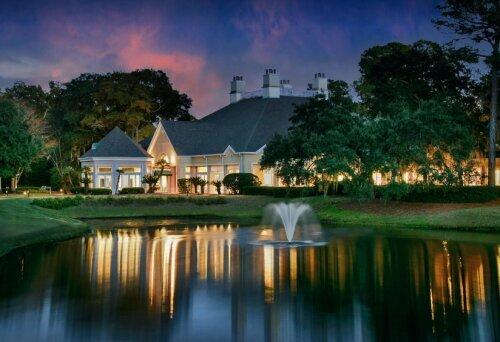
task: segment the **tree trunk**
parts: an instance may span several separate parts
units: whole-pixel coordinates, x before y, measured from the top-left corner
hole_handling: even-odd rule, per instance
[[[496,158],[496,137],[498,109],[498,66],[499,42],[497,41],[494,47],[493,55],[494,55],[492,66],[492,73],[491,88],[492,92],[491,97],[491,112],[489,125],[488,148],[488,184],[490,187],[494,187],[496,183],[495,180]]]

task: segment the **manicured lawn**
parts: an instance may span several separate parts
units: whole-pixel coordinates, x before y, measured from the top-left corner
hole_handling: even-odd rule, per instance
[[[88,226],[77,219],[166,217],[182,219],[187,218],[232,220],[244,224],[259,224],[265,206],[281,199],[259,196],[227,196],[224,204],[201,205],[193,203],[169,203],[158,205],[104,205],[100,204],[82,205],[57,210],[40,208],[30,204],[31,199],[0,199],[0,256],[17,247],[35,243],[60,240],[82,235],[87,231]],[[378,202],[360,203],[350,202],[343,198],[328,198],[316,197],[300,199],[313,207],[319,220],[326,226],[333,227],[405,228],[459,230],[490,232],[500,232],[500,202],[494,202],[475,204],[460,204],[384,203]]]
[[[270,197],[256,196],[224,196],[228,203],[222,204],[199,205],[192,203],[171,203],[159,205],[133,205],[129,206],[117,205],[107,205],[103,206],[83,205],[76,207],[71,207],[60,210],[60,212],[70,217],[81,219],[106,218],[116,218],[125,217],[129,218],[138,217],[154,217],[215,218],[232,219],[252,223],[259,223],[265,206],[270,203],[276,202],[276,199]]]
[[[358,203],[350,202],[343,198],[329,198],[316,197],[299,199],[313,207],[319,220],[324,223],[333,226],[385,227],[400,228],[445,229],[480,231],[500,231],[500,202],[473,204],[435,204],[413,203],[391,203],[385,204],[381,202]],[[199,205],[184,203],[175,203],[157,206],[81,206],[62,209],[61,212],[71,217],[88,219],[95,218],[144,217],[178,217],[231,219],[259,224],[265,205],[281,200],[275,198],[259,196],[226,196],[227,203],[214,205]]]
[[[80,221],[73,219],[62,213],[55,211],[40,208],[30,205],[31,200],[27,199],[10,199],[0,198],[0,256],[5,254],[15,248],[32,244],[43,242],[48,242],[62,240],[82,235],[88,230],[88,225]]]
[[[306,200],[315,208],[318,218],[323,222],[327,222],[335,226],[389,227],[396,228],[441,229],[492,232],[500,232],[500,203],[494,202],[475,204],[464,204],[460,205],[452,204],[412,203],[391,203],[385,204],[381,202],[361,203],[351,203],[336,199],[311,198]]]

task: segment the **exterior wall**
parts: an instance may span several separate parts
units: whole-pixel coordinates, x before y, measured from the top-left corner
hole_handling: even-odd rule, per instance
[[[117,193],[118,174],[116,170],[126,167],[139,167],[139,173],[132,173],[139,176],[139,182],[141,182],[143,177],[151,167],[152,162],[144,160],[140,160],[116,158],[117,159],[103,159],[84,161],[81,162],[81,166],[84,167],[89,166],[92,170],[92,181],[91,188],[100,188],[99,179],[100,176],[109,176],[110,180],[109,188],[111,189],[113,194]],[[108,168],[109,167],[111,172],[100,172],[98,168]],[[145,187],[141,184],[139,184],[140,187]]]
[[[161,125],[158,125],[150,145],[147,151],[157,160],[164,158],[170,164],[171,170],[171,176],[168,176],[168,180],[166,182],[166,188],[161,190],[168,193],[177,193],[177,176],[179,171],[178,164],[178,158],[174,148],[165,131]],[[153,164],[148,173],[153,172]],[[162,186],[162,180],[160,180],[160,186]]]
[[[152,142],[148,149],[148,153],[149,153],[157,160],[165,156],[167,160],[172,166],[176,166],[177,155],[174,148],[172,144],[168,138],[162,126],[159,125],[156,132]]]
[[[196,156],[177,156],[177,172],[178,178],[186,178],[196,176],[202,177],[210,182],[216,180],[222,180],[225,175],[234,172],[239,172],[252,173],[258,176],[263,185],[272,186],[276,186],[281,185],[278,179],[272,170],[268,170],[264,171],[260,169],[260,160],[263,153],[234,153],[230,151],[226,154],[218,155]],[[216,193],[215,187],[209,184],[208,189],[208,193]],[[200,172],[200,170],[205,171],[205,167],[207,172]],[[189,167],[189,174],[186,172]]]

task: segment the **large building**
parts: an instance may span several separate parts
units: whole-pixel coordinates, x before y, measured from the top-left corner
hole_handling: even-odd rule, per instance
[[[177,179],[198,176],[210,182],[223,179],[228,173],[250,172],[258,176],[263,185],[279,185],[279,181],[272,171],[260,169],[259,162],[267,143],[276,133],[285,134],[290,125],[289,118],[293,115],[295,106],[305,103],[310,97],[320,94],[327,96],[327,80],[323,73],[317,73],[305,91],[298,92],[294,90],[288,80],[281,80],[275,69],[267,69],[263,77],[263,87],[257,91],[245,92],[245,82],[241,76],[235,76],[230,84],[230,104],[211,114],[192,122],[163,120],[158,122],[153,136],[138,143],[134,141],[118,128],[114,129],[88,151],[80,157],[81,167],[88,166],[92,171],[92,188],[109,188],[115,193],[125,187],[140,187],[144,175],[154,172],[155,162],[162,159],[170,163],[168,168],[159,181],[160,192],[169,193],[177,193]],[[208,185],[208,193],[214,193],[215,189],[213,185]],[[117,170],[122,170],[119,178]]]

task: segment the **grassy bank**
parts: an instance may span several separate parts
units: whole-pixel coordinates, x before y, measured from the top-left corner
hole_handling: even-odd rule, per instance
[[[496,232],[500,230],[500,205],[499,201],[479,204],[470,203],[466,204],[398,203],[385,204],[381,202],[360,203],[350,202],[342,198],[332,198],[312,197],[299,200],[309,203],[314,209],[319,220],[326,224],[334,226],[385,227],[400,228],[443,229]],[[275,198],[260,196],[227,196],[224,204],[198,205],[191,203],[170,203],[163,205],[103,205],[89,203],[85,205],[76,206],[62,209],[61,212],[70,217],[85,219],[101,218],[140,217],[205,218],[237,220],[241,222],[258,223],[266,205],[280,200]]]
[[[496,201],[478,204],[466,204],[456,205],[452,204],[414,203],[390,203],[386,204],[382,202],[360,203],[352,203],[340,200],[317,198],[312,198],[307,200],[316,211],[319,219],[323,222],[338,226],[380,227],[426,229],[456,230],[465,231],[500,232],[500,203]]]
[[[227,196],[224,201],[207,201],[203,199],[185,201],[165,200],[156,205],[151,199],[130,201],[126,200],[93,200],[57,210],[41,208],[30,204],[32,199],[0,199],[0,256],[17,247],[42,242],[48,242],[71,238],[83,234],[88,228],[80,219],[167,217],[181,219],[189,218],[227,220],[238,222],[242,224],[258,224],[261,219],[264,207],[281,199],[261,196]],[[309,203],[314,209],[319,220],[326,225],[334,227],[401,228],[434,229],[491,232],[500,232],[500,205],[499,201],[479,204],[443,204],[397,203],[385,204],[381,202],[357,203],[338,198],[311,197],[299,200]]]
[[[63,213],[52,210],[43,209],[30,205],[31,200],[25,199],[0,199],[0,256],[1,256],[16,248],[37,243],[63,240],[82,235],[88,230],[88,225],[80,221],[71,218]]]

